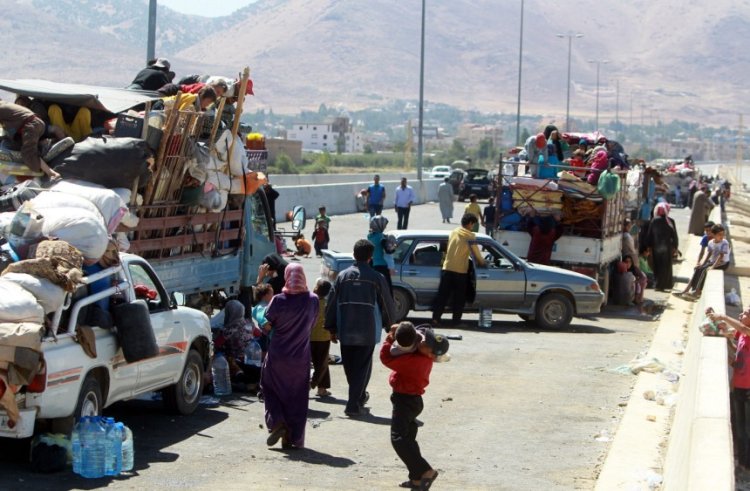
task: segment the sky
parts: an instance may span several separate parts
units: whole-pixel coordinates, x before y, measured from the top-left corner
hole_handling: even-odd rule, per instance
[[[208,17],[216,17],[230,14],[239,9],[258,0],[223,0],[219,2],[208,2],[205,0],[157,0],[158,5],[168,7],[176,11],[187,14],[201,15]]]

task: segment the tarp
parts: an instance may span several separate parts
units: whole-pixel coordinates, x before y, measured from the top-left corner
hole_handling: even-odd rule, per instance
[[[55,102],[109,112],[114,114],[119,113],[146,102],[156,100],[161,97],[158,92],[75,84],[62,83],[35,79],[22,79],[16,80],[0,79],[0,89],[17,94],[42,99],[46,101]]]

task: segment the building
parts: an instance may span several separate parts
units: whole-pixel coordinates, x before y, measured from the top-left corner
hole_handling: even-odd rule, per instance
[[[266,140],[266,147],[268,154],[268,161],[273,163],[280,154],[285,154],[297,165],[302,165],[302,149],[303,145],[301,141],[277,138],[271,138]]]
[[[478,148],[481,141],[486,140],[492,141],[494,148],[501,148],[503,145],[503,131],[502,127],[493,125],[463,124],[458,129],[456,138],[460,141],[468,148]]]
[[[361,153],[363,149],[363,141],[362,136],[351,124],[348,118],[340,117],[328,123],[296,123],[287,132],[287,139],[301,141],[303,150],[310,151],[327,151],[333,153]]]

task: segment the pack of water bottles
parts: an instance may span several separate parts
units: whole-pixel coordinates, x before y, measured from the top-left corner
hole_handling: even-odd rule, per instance
[[[71,437],[71,442],[73,457],[73,472],[87,478],[98,478],[106,476],[115,476],[133,469],[134,452],[133,445],[133,435],[130,429],[122,423],[115,422],[113,418],[106,418],[98,416],[81,418],[74,428]]]

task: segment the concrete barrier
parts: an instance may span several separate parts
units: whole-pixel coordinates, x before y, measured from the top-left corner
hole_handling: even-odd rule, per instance
[[[273,185],[279,194],[275,204],[276,216],[278,223],[284,222],[284,214],[298,204],[305,207],[308,213],[308,217],[313,217],[317,214],[319,206],[325,205],[327,209],[327,214],[332,215],[353,213],[357,211],[357,202],[356,197],[360,190],[369,186],[373,181],[296,185],[290,186]],[[420,181],[413,180],[409,182],[417,196],[417,204],[437,200],[437,190],[442,180],[431,179]],[[393,209],[395,190],[400,183],[400,174],[398,180],[388,181],[380,180],[386,189],[385,209]],[[359,175],[360,178],[366,179],[367,175]],[[274,175],[273,183],[277,181]]]

